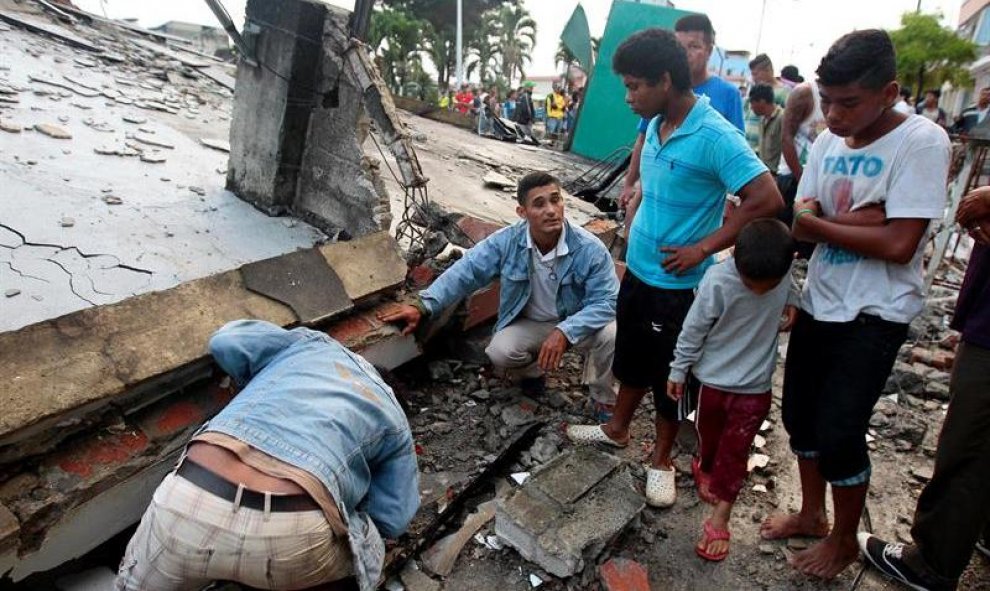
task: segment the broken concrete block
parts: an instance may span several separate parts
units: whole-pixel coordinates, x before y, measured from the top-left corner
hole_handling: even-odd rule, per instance
[[[71,139],[72,135],[66,130],[53,124],[41,123],[34,126],[35,129],[43,134],[56,139]]]
[[[2,120],[0,120],[0,130],[11,133],[20,133],[22,130],[22,126]]]
[[[516,187],[516,183],[504,175],[499,173],[490,171],[483,176],[482,181],[486,187],[492,187],[502,189],[508,188],[511,189]]]
[[[634,488],[632,475],[619,458],[595,449],[581,448],[565,452],[535,472],[526,484],[509,497],[498,501],[495,528],[496,535],[517,550],[525,558],[534,562],[555,576],[567,577],[580,572],[588,561],[593,561],[645,506],[644,498]]]
[[[400,573],[400,578],[404,586],[406,591],[440,591],[440,584],[418,569],[412,563],[408,563]]]
[[[477,531],[495,517],[496,510],[495,501],[490,501],[480,504],[478,510],[470,515],[458,531],[441,539],[422,555],[422,560],[424,568],[437,575],[446,577],[450,574],[463,547]]]
[[[0,552],[4,552],[15,548],[19,545],[20,523],[14,514],[4,505],[0,505]]]

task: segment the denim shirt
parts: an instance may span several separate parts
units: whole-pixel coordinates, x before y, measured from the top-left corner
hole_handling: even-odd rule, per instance
[[[513,322],[525,308],[532,292],[530,280],[532,260],[531,249],[527,236],[530,228],[525,220],[498,231],[467,251],[462,258],[446,271],[427,289],[420,293],[421,300],[431,315],[436,315],[499,277],[500,281],[500,299],[496,332]],[[556,272],[560,279],[556,303],[559,316],[562,320],[557,327],[573,345],[614,321],[619,284],[612,259],[605,245],[592,233],[567,223],[566,241],[569,252],[559,257]]]
[[[323,333],[301,328],[286,330],[265,321],[243,320],[230,322],[213,335],[208,348],[218,364],[242,389],[225,408],[200,430],[225,433],[281,461],[311,473],[326,486],[347,525],[356,578],[362,591],[371,591],[379,581],[384,559],[384,545],[380,535],[395,539],[405,531],[419,506],[418,472],[412,435],[406,418],[392,391],[368,362]]]

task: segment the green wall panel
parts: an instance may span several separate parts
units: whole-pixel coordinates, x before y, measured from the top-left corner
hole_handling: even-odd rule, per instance
[[[573,152],[592,159],[602,159],[617,148],[624,146],[631,147],[635,139],[638,118],[625,103],[625,90],[620,77],[612,71],[612,58],[617,48],[627,37],[640,30],[656,27],[672,30],[677,19],[692,12],[646,4],[615,0],[612,5],[600,47],[598,59],[592,74],[576,129],[572,147]]]

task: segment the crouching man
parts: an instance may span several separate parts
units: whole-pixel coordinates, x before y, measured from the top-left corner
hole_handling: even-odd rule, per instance
[[[405,415],[390,389],[369,363],[323,333],[301,328],[286,330],[267,322],[242,320],[229,323],[212,336],[208,347],[216,362],[243,389],[225,408],[194,435],[175,471],[164,477],[127,548],[114,586],[117,591],[163,591],[198,590],[215,580],[232,581],[259,589],[351,589],[353,576],[360,591],[375,590],[385,557],[382,536],[394,539],[404,532],[419,506],[418,473],[412,436]]]
[[[618,284],[613,262],[604,244],[592,234],[567,222],[564,215],[564,199],[558,179],[546,173],[532,172],[521,179],[517,187],[518,214],[523,220],[497,232],[472,248],[420,295],[415,305],[404,306],[396,312],[382,316],[382,320],[404,324],[404,333],[412,332],[423,317],[437,314],[495,279],[500,278],[500,301],[495,334],[486,352],[492,363],[520,380],[525,393],[537,394],[544,389],[544,372],[558,368],[565,350],[573,346],[587,353],[582,382],[588,385],[598,414],[609,413],[615,399],[611,366],[614,349],[615,313]]]

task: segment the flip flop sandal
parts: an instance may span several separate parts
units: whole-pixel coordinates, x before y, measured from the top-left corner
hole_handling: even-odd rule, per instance
[[[624,442],[616,441],[607,436],[600,425],[569,425],[566,429],[566,434],[569,440],[574,443],[579,445],[604,444],[619,448],[624,448],[628,446],[628,440]]]
[[[710,475],[705,474],[701,469],[700,461],[697,457],[692,460],[692,472],[698,496],[704,502],[713,505],[718,505],[719,499],[710,492],[709,488],[711,479]]]
[[[695,549],[698,556],[706,560],[717,562],[724,560],[729,553],[728,549],[721,553],[717,554],[709,553],[707,550],[712,541],[729,541],[731,537],[730,531],[715,529],[710,523],[710,521],[706,520],[703,527],[703,546],[696,546]]]

